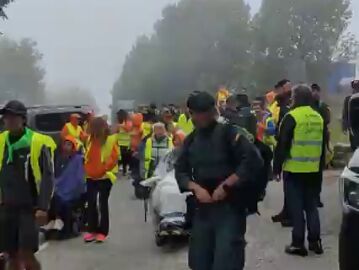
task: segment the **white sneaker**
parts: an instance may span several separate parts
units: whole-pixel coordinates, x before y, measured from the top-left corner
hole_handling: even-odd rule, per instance
[[[62,230],[64,226],[64,222],[60,219],[56,219],[55,221],[54,228],[55,230],[60,231]]]
[[[55,221],[53,220],[51,220],[48,224],[41,227],[43,230],[48,231],[53,230],[55,225]]]

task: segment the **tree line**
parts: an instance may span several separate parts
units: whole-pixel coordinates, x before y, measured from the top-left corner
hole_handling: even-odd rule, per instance
[[[356,56],[357,40],[351,35],[345,32],[352,16],[349,0],[264,0],[258,13],[251,17],[250,7],[241,0],[203,0],[199,1],[183,0],[175,4],[167,6],[162,13],[162,18],[155,24],[152,36],[140,36],[127,56],[120,75],[113,87],[113,96],[114,102],[119,99],[134,99],[144,102],[177,102],[184,99],[190,92],[197,90],[216,91],[221,84],[230,89],[245,90],[252,94],[267,91],[277,79],[287,77],[299,81],[313,81],[325,84],[333,60],[346,61]]]

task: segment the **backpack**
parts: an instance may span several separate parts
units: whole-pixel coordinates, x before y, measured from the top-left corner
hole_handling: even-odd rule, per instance
[[[256,144],[254,144],[256,147],[256,157],[252,157],[253,159],[257,159],[258,162],[250,162],[254,166],[249,170],[254,172],[252,178],[239,188],[233,188],[231,194],[228,194],[230,201],[237,207],[241,210],[245,210],[248,215],[254,214],[258,213],[258,203],[263,200],[263,194],[265,194],[265,190],[268,182],[268,175],[263,173],[262,154],[260,150],[258,150]],[[228,160],[233,160],[234,162],[236,158],[233,150],[235,142],[229,141],[230,135],[233,131],[233,127],[237,128],[238,135],[246,137],[247,140],[253,143],[254,139],[252,135],[247,131],[243,128],[227,124],[218,124],[217,128],[222,128],[222,132],[221,136],[224,143],[225,141],[225,147],[228,154]],[[196,135],[196,131],[193,131],[186,139],[185,143],[188,148],[191,145]]]

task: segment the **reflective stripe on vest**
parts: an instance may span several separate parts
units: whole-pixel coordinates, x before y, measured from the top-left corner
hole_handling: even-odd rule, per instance
[[[102,146],[101,151],[101,163],[105,163],[107,159],[111,157],[114,146],[116,146],[118,142],[118,138],[116,134],[107,137],[106,143]],[[113,184],[117,179],[116,173],[117,174],[119,170],[118,165],[117,165],[111,170],[107,171],[103,178],[107,178],[110,179]],[[91,140],[89,137],[87,148],[85,155],[85,163],[87,163],[88,159],[88,155],[90,151],[91,147]]]
[[[30,163],[31,167],[34,177],[36,185],[37,190],[39,193],[42,177],[41,169],[39,161],[41,155],[42,147],[45,146],[49,148],[51,153],[51,158],[54,159],[54,152],[56,149],[56,144],[52,138],[46,135],[34,132],[32,138],[30,149]],[[6,144],[6,139],[9,133],[7,131],[0,134],[0,172],[3,164]]]
[[[324,123],[322,118],[319,113],[318,113],[309,106],[302,106],[304,107],[299,107],[289,112],[290,115],[294,118],[296,125],[294,131],[292,144],[290,152],[290,158],[285,161],[283,168],[284,171],[295,173],[305,173],[318,172],[319,170],[322,153],[323,135]]]

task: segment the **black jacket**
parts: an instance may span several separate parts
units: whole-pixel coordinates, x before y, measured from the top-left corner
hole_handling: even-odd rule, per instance
[[[238,188],[247,181],[251,181],[254,172],[262,168],[263,162],[255,146],[246,139],[244,135],[239,135],[236,128],[230,125],[222,124],[215,122],[211,127],[205,130],[197,130],[186,138],[181,154],[177,161],[175,168],[175,173],[177,181],[182,192],[187,191],[189,182],[193,181],[209,191],[211,193],[223,182],[234,173],[238,175],[240,179],[238,183]]]
[[[6,206],[10,206],[26,208],[34,208],[44,210],[48,210],[53,192],[54,183],[53,166],[50,150],[47,147],[43,146],[40,157],[39,162],[42,175],[42,180],[38,191],[35,181],[30,162],[30,148],[25,148],[13,151],[13,162],[9,163],[7,162],[8,156],[8,151],[6,146],[5,150],[2,167],[0,174],[1,203]]]

